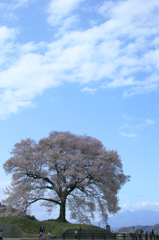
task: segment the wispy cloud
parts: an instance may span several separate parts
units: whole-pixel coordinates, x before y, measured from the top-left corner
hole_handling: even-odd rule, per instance
[[[141,125],[144,126],[153,125],[154,123],[154,121],[150,119],[146,119],[144,123]]]
[[[135,81],[133,82],[133,86],[124,92],[123,97],[128,97],[133,96],[138,94],[149,93],[153,92],[154,91],[158,91],[159,89],[159,80],[158,82],[159,77],[158,72],[157,74],[153,74],[153,73],[148,77],[144,77],[146,78],[142,81]],[[155,71],[157,72],[159,71]]]
[[[120,132],[120,135],[124,137],[132,138],[136,138],[138,136],[136,134],[132,133],[130,133]]]
[[[82,91],[90,93],[93,93],[97,91],[97,88],[94,88],[86,87],[81,90]]]
[[[158,30],[157,22],[155,23],[154,19],[157,20],[158,16],[153,16],[152,10],[154,6],[158,7],[159,4],[154,0],[152,5],[147,1],[132,1],[120,1],[114,4],[112,1],[105,2],[98,11],[104,16],[110,19],[107,23],[112,23],[112,30],[115,30],[113,34],[117,40],[118,35],[125,36],[129,43],[123,48],[121,46],[120,50],[122,50],[121,57],[115,59],[116,64],[120,62],[121,70],[118,74],[113,81],[107,82],[101,86],[108,88],[114,88],[126,86],[130,87],[124,92],[123,97],[131,96],[135,94],[142,94],[146,91],[148,93],[157,89],[159,85],[158,68],[154,71],[158,74],[153,75],[153,71],[152,70],[157,63],[158,67],[158,49],[151,49],[151,41],[147,41],[145,37],[146,32],[154,37]],[[142,81],[138,79],[138,72],[146,73],[147,71],[150,76],[148,77],[145,76]],[[151,18],[153,22],[146,26],[145,23],[150,20]],[[130,39],[134,36],[135,41],[131,42]],[[146,18],[149,14],[149,20]],[[127,50],[127,54],[123,53]],[[147,52],[144,50],[149,49]],[[149,63],[151,58],[151,64]],[[157,43],[157,38],[155,38]],[[136,9],[134,8],[136,5]],[[133,9],[133,11],[130,10]]]
[[[151,119],[147,119],[145,120],[141,123],[140,124],[130,123],[132,124],[128,123],[130,124],[125,123],[125,124],[121,126],[120,125],[118,129],[129,129],[127,128],[132,129],[142,129],[142,128],[150,125],[154,125],[155,123],[155,121]],[[135,118],[133,117],[128,117],[128,116],[124,114],[124,115],[121,116],[123,117],[127,120],[132,120]]]
[[[129,124],[125,124],[123,125],[118,127],[119,130],[123,129],[127,129],[132,127],[133,126]]]
[[[18,8],[24,6],[28,5],[26,4],[35,0],[15,0],[13,6],[15,7],[13,8]]]
[[[153,125],[155,124],[154,120],[150,119],[151,118],[146,119],[142,122],[140,124],[138,123],[139,124],[134,123],[134,121],[130,123],[130,120],[134,120],[134,117],[129,117],[125,114],[122,115],[122,116],[124,119],[129,121],[129,123],[126,123],[118,127],[119,133],[121,136],[131,138],[137,139],[136,138],[140,135],[135,133],[130,133],[130,131],[142,130],[145,127],[149,127],[147,126]]]
[[[121,116],[127,120],[131,120],[135,118],[134,117],[130,117],[125,114],[124,114]]]
[[[67,29],[71,27],[73,23],[77,20],[77,16],[73,15],[70,15],[72,11],[78,7],[80,3],[81,2],[85,0],[66,0],[68,1],[62,0],[51,0],[46,11],[47,11],[48,15],[49,15],[47,19],[48,23],[52,26],[57,28],[62,27],[66,30]]]
[[[30,3],[38,0],[13,0],[11,1],[4,1],[0,3],[0,10],[1,10],[0,14],[1,18],[2,18],[7,22],[13,22],[13,20],[16,20],[17,22],[18,18],[16,14],[16,11],[14,10],[17,10],[19,8],[24,8],[29,7]]]
[[[159,211],[159,202],[149,203],[151,202],[138,202],[134,204],[127,203],[122,205],[121,208],[121,212],[128,210],[132,211],[141,210],[146,210],[146,209],[155,211]]]
[[[11,11],[21,7],[25,7],[28,6],[28,2],[29,3],[37,0],[14,0],[10,2],[3,1],[5,2],[0,3],[0,8],[2,8],[8,11]]]

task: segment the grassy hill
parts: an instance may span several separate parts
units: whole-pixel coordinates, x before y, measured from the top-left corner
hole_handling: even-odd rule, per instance
[[[49,230],[51,232],[51,236],[55,236],[54,237],[59,235],[64,231],[69,228],[79,228],[79,224],[65,223],[57,222],[53,220],[54,221],[40,221],[30,220],[24,217],[16,216],[11,216],[9,217],[0,217],[0,224],[14,224],[18,227],[19,227],[22,232],[24,233],[24,237],[28,236],[29,237],[34,237],[39,236],[39,230],[40,226],[44,227],[46,236]],[[97,229],[99,229],[99,227],[87,225],[85,224],[81,224],[81,227],[84,229],[92,228]]]

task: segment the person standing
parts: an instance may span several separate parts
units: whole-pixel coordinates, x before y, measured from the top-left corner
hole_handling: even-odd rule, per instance
[[[81,239],[81,226],[80,224],[79,231],[79,239]]]
[[[139,231],[139,239],[141,239],[142,230],[140,228]]]
[[[132,234],[136,232],[135,231],[134,226],[131,230],[131,232]]]
[[[148,239],[148,231],[146,231],[145,235],[145,239]]]
[[[133,240],[134,238],[135,240],[135,231],[134,226],[131,230]]]
[[[45,238],[45,229],[46,228],[42,227],[42,237]]]
[[[49,230],[48,235],[48,239],[51,239],[51,234]]]
[[[38,238],[42,238],[43,236],[43,228],[41,226],[39,231],[40,237]]]
[[[135,234],[135,239],[137,240],[137,237],[139,233],[139,229],[136,229]]]
[[[76,229],[74,231],[75,235],[75,239],[77,239],[77,233],[78,233]]]
[[[0,233],[0,240],[3,240],[3,230],[1,228]]]

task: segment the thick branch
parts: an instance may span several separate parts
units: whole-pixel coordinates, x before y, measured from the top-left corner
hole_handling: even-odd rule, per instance
[[[52,188],[48,186],[45,188],[56,189],[55,186],[55,185],[50,179],[46,177],[42,178],[40,175],[27,172],[26,175],[29,177],[33,177],[35,179],[41,179],[48,183],[50,183],[53,187]]]
[[[27,207],[31,205],[31,204],[36,202],[40,200],[43,200],[53,202],[59,205],[61,204],[58,202],[58,201],[50,199],[44,198],[39,198],[37,199],[36,199],[32,201],[30,203],[29,202]]]

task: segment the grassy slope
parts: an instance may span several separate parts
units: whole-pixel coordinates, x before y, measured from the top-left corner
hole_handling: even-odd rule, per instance
[[[69,228],[79,228],[79,224],[64,223],[53,221],[35,221],[27,219],[23,217],[19,217],[13,216],[15,217],[0,217],[0,223],[7,224],[16,224],[21,230],[25,235],[25,237],[28,236],[39,236],[39,230],[40,226],[45,227],[45,232],[46,236],[49,230],[50,231],[52,236],[57,235],[57,236],[61,234],[64,231]],[[81,226],[83,229],[94,228],[98,229],[98,227],[81,224]]]

